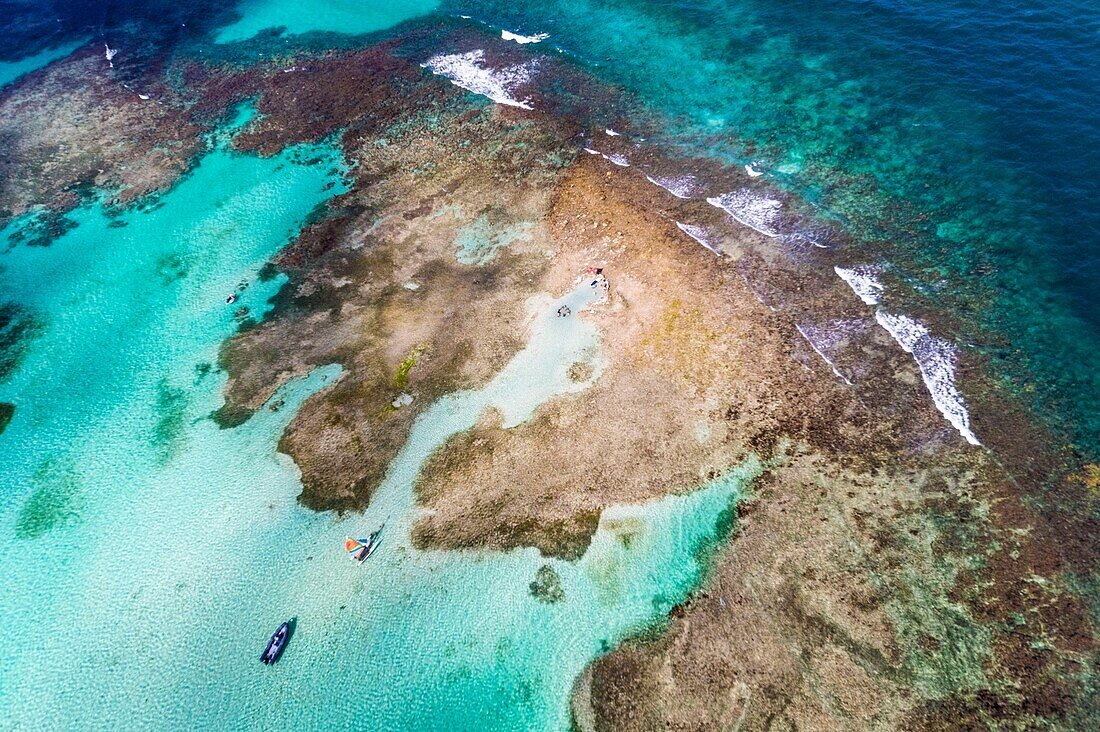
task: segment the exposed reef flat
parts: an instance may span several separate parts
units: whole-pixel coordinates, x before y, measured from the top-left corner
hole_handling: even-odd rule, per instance
[[[350,149],[357,183],[332,216],[307,229],[278,262],[292,277],[275,304],[277,315],[229,342],[221,360],[232,376],[226,393],[229,409],[256,409],[280,381],[330,361],[341,361],[347,373],[326,396],[308,401],[281,444],[303,470],[303,502],[318,509],[362,508],[405,439],[415,415],[445,393],[485,382],[521,347],[526,297],[537,292],[537,275],[546,265],[546,257],[523,242],[475,268],[457,262],[455,239],[462,228],[480,216],[491,215],[500,226],[540,220],[548,204],[546,190],[569,155],[541,130],[496,117],[491,110],[443,107],[423,110],[373,139],[356,140]],[[497,140],[497,155],[485,155],[463,140]],[[401,393],[413,398],[401,405]]]
[[[89,46],[0,92],[0,138],[5,152],[0,158],[0,223],[37,208],[54,217],[79,203],[82,196],[100,190],[122,205],[171,185],[188,167],[201,148],[200,132],[204,129],[181,104],[164,103],[169,90],[164,79],[151,78],[148,82],[120,83],[108,67],[101,47]]]
[[[258,115],[234,137],[234,147],[269,155],[295,142],[336,135],[349,165],[349,192],[336,198],[270,265],[288,278],[269,315],[225,343],[219,364],[228,374],[225,405],[215,417],[228,427],[246,420],[288,380],[335,361],[344,367],[338,382],[307,400],[279,444],[302,468],[302,503],[321,511],[365,508],[419,413],[444,394],[486,383],[521,348],[537,294],[567,292],[587,266],[603,266],[612,283],[607,299],[571,316],[589,319],[600,332],[600,368],[578,367],[573,378],[593,385],[544,405],[529,422],[506,430],[492,414],[442,447],[425,466],[415,490],[425,512],[414,531],[422,549],[536,547],[547,556],[574,558],[585,552],[602,510],[701,484],[756,454],[767,471],[737,515],[728,545],[714,547],[708,580],[659,632],[627,642],[595,662],[577,682],[573,718],[580,729],[954,728],[1052,726],[1088,728],[1096,633],[1081,587],[1096,567],[1095,471],[1045,433],[964,353],[957,371],[984,448],[970,447],[936,409],[914,360],[875,322],[874,311],[833,273],[845,252],[822,249],[777,216],[785,201],[759,182],[660,156],[605,134],[595,155],[581,148],[603,125],[585,128],[585,114],[615,94],[579,73],[560,79],[562,89],[589,89],[589,105],[555,100],[535,82],[511,91],[535,111],[488,105],[419,66],[423,37],[410,36],[361,51],[298,54],[264,63],[207,63],[184,55],[127,78],[164,93],[154,105],[115,83],[90,50],[29,76],[0,97],[0,116],[13,153],[0,164],[0,205],[12,217],[44,202],[56,216],[78,203],[85,185],[108,191],[124,204],[170,185],[190,166],[206,132],[236,104],[253,99]],[[721,207],[658,186],[687,167],[716,186],[740,192]],[[459,259],[472,230],[492,233],[494,244],[471,264]],[[541,573],[530,589],[547,602],[559,598],[552,576]],[[486,44],[485,63],[516,64],[515,50]],[[473,40],[456,31],[455,47],[465,51]],[[70,134],[88,136],[70,147],[58,142]]]

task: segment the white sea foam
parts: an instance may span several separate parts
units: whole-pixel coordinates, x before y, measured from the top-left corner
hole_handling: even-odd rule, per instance
[[[884,288],[878,279],[876,270],[872,267],[863,266],[859,267],[849,268],[833,267],[836,274],[849,285],[855,294],[865,303],[869,305],[876,305],[880,303]]]
[[[583,147],[584,151],[593,155],[598,155],[618,166],[623,167],[629,167],[630,165],[629,161],[624,155],[618,154],[606,154],[594,149],[587,147]]]
[[[832,370],[835,375],[851,386],[852,382],[843,374],[839,370],[833,361],[826,353],[829,344],[828,339],[824,339],[820,338],[821,330],[810,326],[803,326],[796,323],[796,328],[802,336],[811,347],[828,365]]]
[[[930,393],[937,408],[971,445],[981,444],[970,428],[969,414],[961,394],[955,385],[955,371],[957,360],[957,348],[947,340],[934,337],[924,325],[904,315],[893,315],[878,309],[875,315],[876,320],[898,343],[903,349],[914,357],[919,367],[924,382]]]
[[[785,242],[802,245],[808,244],[817,248],[826,249],[833,248],[828,245],[819,242],[817,233],[812,229],[802,229],[786,234],[782,237]]]
[[[530,36],[526,36],[501,29],[501,39],[513,41],[519,44],[525,44],[538,43],[550,37],[548,33],[540,33]]]
[[[707,231],[701,227],[676,221],[677,227],[683,232],[700,244],[717,255],[721,255],[721,251],[707,239]]]
[[[759,171],[754,168],[754,164],[748,164],[744,166],[744,168],[747,174],[751,177],[755,178],[763,175],[763,171]]]
[[[528,99],[518,100],[512,96],[514,88],[528,82],[537,69],[537,60],[496,69],[487,68],[483,65],[484,51],[479,49],[462,54],[441,54],[431,57],[421,66],[448,79],[455,85],[477,94],[487,97],[497,103],[527,109],[533,109]]]
[[[723,210],[734,219],[768,237],[774,238],[780,235],[777,226],[782,207],[781,202],[749,189],[742,189],[719,196],[706,198],[707,202]]]
[[[688,175],[673,177],[667,177],[655,178],[648,175],[646,177],[649,182],[662,188],[678,198],[685,199],[689,199],[695,189],[695,180],[693,176]]]

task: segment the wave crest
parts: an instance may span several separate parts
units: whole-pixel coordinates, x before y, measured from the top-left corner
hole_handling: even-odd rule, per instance
[[[780,201],[749,189],[741,189],[736,191],[705,199],[708,203],[724,211],[738,222],[753,229],[770,238],[779,237],[778,227],[782,206]]]
[[[924,325],[905,315],[895,315],[878,310],[875,315],[876,320],[906,352],[912,354],[917,363],[924,382],[930,393],[937,408],[971,445],[981,444],[970,428],[969,414],[961,394],[955,385],[955,372],[957,360],[957,350],[955,345],[943,339],[934,337]]]
[[[530,81],[537,68],[537,60],[496,69],[490,68],[484,65],[484,51],[479,49],[462,54],[437,54],[420,65],[436,74],[445,77],[453,84],[469,91],[486,97],[497,103],[529,110],[533,109],[529,99],[517,100],[512,95],[515,88]]]
[[[839,277],[846,282],[853,291],[865,304],[876,305],[880,303],[884,288],[878,279],[876,269],[869,267],[843,268],[838,266],[833,269]]]
[[[704,247],[717,255],[721,255],[721,250],[707,239],[707,231],[701,227],[676,221],[677,227],[691,238]]]
[[[526,36],[501,29],[501,39],[512,41],[522,45],[534,43],[538,43],[550,37],[548,33],[540,33],[530,36]]]
[[[648,181],[664,189],[678,198],[683,199],[689,199],[696,188],[696,182],[694,177],[689,175],[656,178],[648,175],[646,177]]]

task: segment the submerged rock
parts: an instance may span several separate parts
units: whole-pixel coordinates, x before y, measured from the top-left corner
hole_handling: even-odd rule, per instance
[[[565,594],[561,584],[560,577],[550,564],[544,564],[539,568],[534,579],[529,586],[531,595],[541,602],[551,604],[559,602],[565,599]]]
[[[0,402],[0,434],[4,434],[3,433],[10,422],[13,416],[15,408],[14,404],[4,402]]]

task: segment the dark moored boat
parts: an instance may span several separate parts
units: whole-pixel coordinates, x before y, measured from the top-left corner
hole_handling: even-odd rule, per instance
[[[283,622],[272,635],[261,657],[261,661],[265,664],[272,664],[276,662],[284,649],[290,633],[290,627],[289,622]]]

